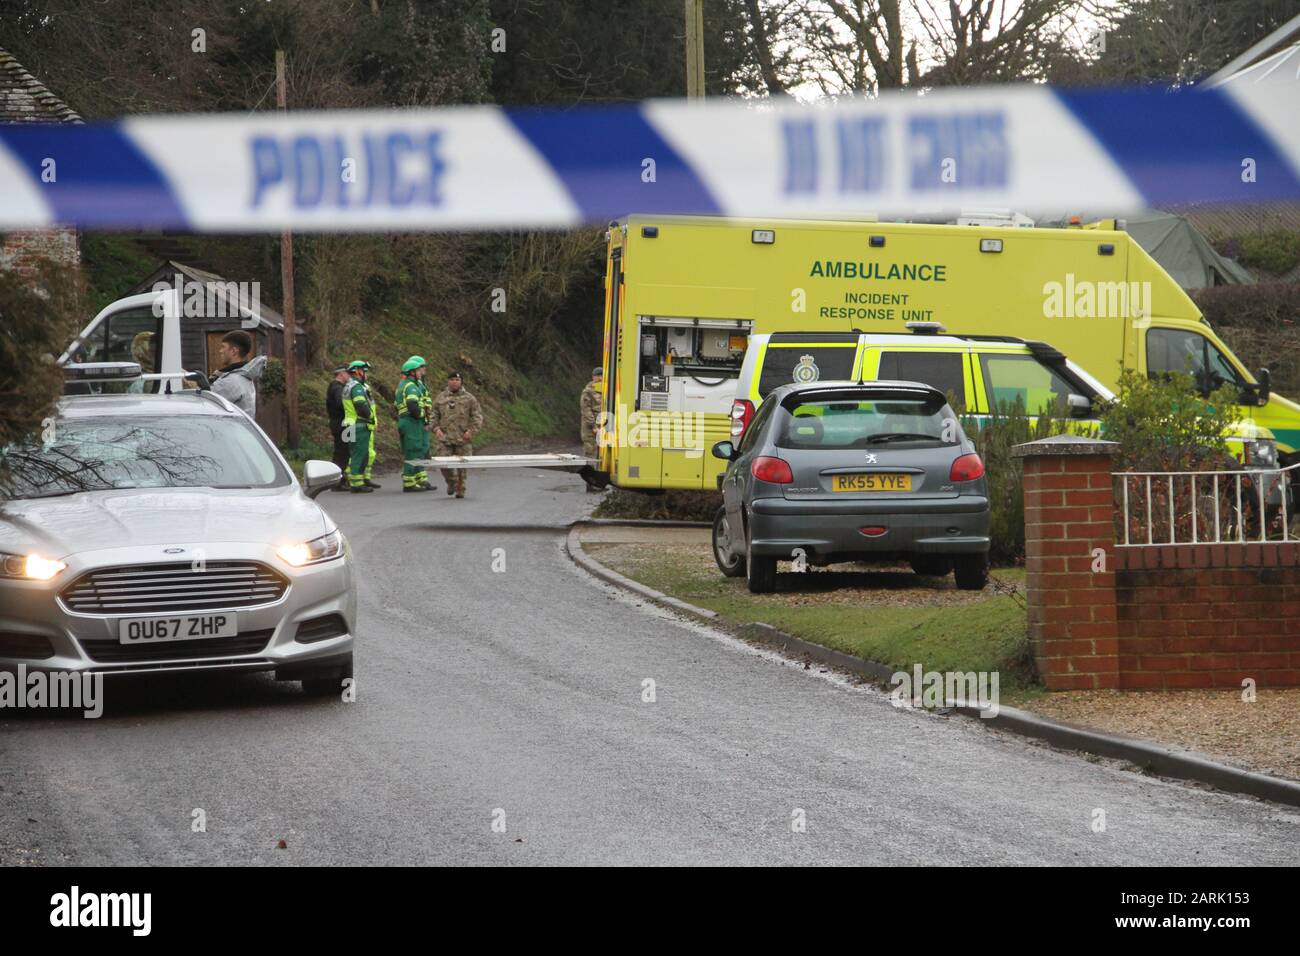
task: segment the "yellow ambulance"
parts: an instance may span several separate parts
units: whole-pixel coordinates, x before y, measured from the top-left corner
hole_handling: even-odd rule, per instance
[[[937,323],[950,335],[989,336],[1048,343],[1113,392],[1125,367],[1146,374],[1190,370],[1207,392],[1229,382],[1241,391],[1239,436],[1246,437],[1247,465],[1275,467],[1269,456],[1280,451],[1284,465],[1300,459],[1300,404],[1270,392],[1267,372],[1252,375],[1210,328],[1186,293],[1126,232],[1118,228],[1052,229],[843,221],[763,220],[635,215],[611,223],[608,233],[603,354],[605,387],[598,467],[619,487],[713,489],[722,463],[707,453],[714,442],[730,438],[730,413],[751,335],[770,333],[905,333],[909,323]]]

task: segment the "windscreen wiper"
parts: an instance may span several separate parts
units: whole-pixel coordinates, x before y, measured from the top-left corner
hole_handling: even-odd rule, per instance
[[[908,440],[921,440],[941,442],[940,438],[936,436],[917,433],[880,433],[868,436],[865,440],[869,443],[881,443],[893,441]]]

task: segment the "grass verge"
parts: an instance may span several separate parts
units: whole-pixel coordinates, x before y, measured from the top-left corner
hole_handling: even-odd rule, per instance
[[[999,671],[1001,695],[1032,694],[1035,688],[1022,592],[1024,571],[1012,569],[994,571],[994,585],[979,593],[958,591],[950,578],[922,578],[908,569],[809,569],[805,572],[780,574],[777,594],[750,595],[742,579],[725,578],[715,568],[706,543],[702,546],[584,543],[584,548],[606,565],[653,588],[720,614],[726,623],[736,626],[760,621],[808,641],[909,672],[919,662],[927,671]]]

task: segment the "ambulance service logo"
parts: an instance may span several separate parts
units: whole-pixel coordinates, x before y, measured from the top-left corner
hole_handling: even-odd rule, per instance
[[[812,355],[806,354],[801,356],[798,363],[793,370],[793,382],[800,384],[809,384],[817,381],[821,375]]]

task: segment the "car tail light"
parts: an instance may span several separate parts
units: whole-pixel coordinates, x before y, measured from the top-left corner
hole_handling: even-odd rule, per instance
[[[975,453],[969,453],[961,456],[954,460],[950,472],[950,481],[970,481],[982,477],[985,473],[985,466],[980,456]]]
[[[866,526],[859,529],[860,533],[869,537],[876,537],[884,535],[887,529],[883,526]]]
[[[744,434],[753,418],[755,410],[752,402],[745,400],[734,400],[730,414],[731,421],[730,432],[732,438],[740,438]]]
[[[765,456],[756,457],[751,466],[751,474],[759,480],[775,484],[784,484],[793,482],[793,475],[790,465],[783,459]]]

